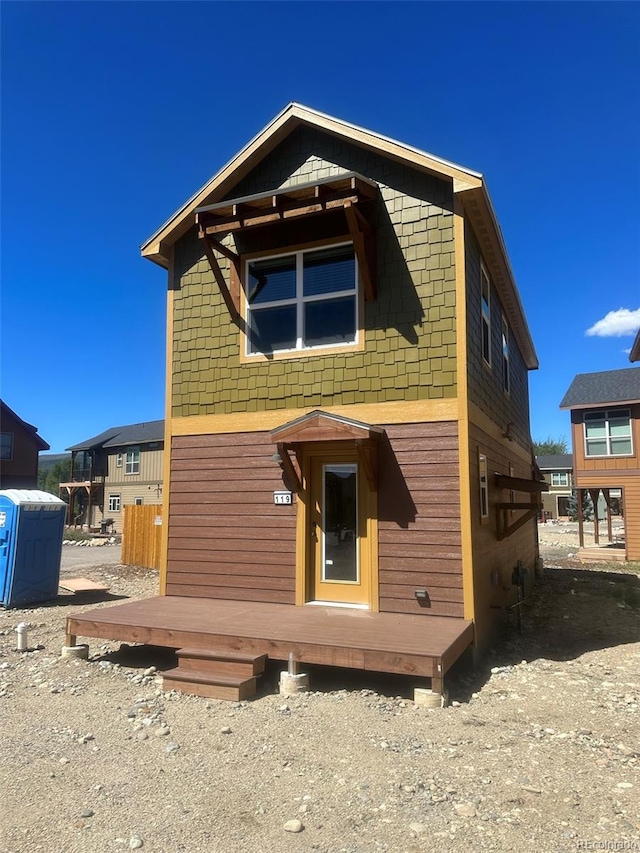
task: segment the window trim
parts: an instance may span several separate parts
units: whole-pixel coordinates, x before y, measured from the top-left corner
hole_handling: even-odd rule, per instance
[[[125,470],[124,472],[125,476],[132,476],[140,474],[140,445],[132,447],[126,451],[125,462]],[[136,458],[129,459],[130,455],[132,456],[136,455]],[[134,466],[137,466],[134,471]]]
[[[634,448],[631,409],[627,407],[615,407],[604,409],[594,409],[585,411],[582,418],[584,450],[585,459],[629,458],[635,455]],[[626,413],[626,418],[628,422],[629,434],[630,452],[626,453],[611,453],[611,446],[610,421],[612,419],[612,413]],[[606,441],[608,452],[603,454],[592,454],[588,453],[589,445],[589,440],[587,437],[587,419],[589,415],[598,416],[598,419],[604,420],[606,435],[596,440],[601,441]],[[617,436],[615,438],[625,437],[627,436]],[[591,439],[592,442],[597,439]]]
[[[144,505],[144,498],[142,497],[135,497],[134,500],[134,506],[140,506]]]
[[[483,261],[481,259],[480,266],[480,286],[481,308],[481,334],[480,339],[482,360],[484,365],[491,369],[492,365],[491,315],[491,279]],[[485,329],[486,329],[488,358],[485,357],[484,346]],[[487,300],[484,299],[485,281],[487,285]]]
[[[123,453],[119,451],[116,455],[116,467],[120,469],[123,465]]]
[[[121,512],[122,505],[121,500],[121,493],[110,493],[108,496],[108,512]],[[117,509],[115,505],[114,505],[117,501]]]
[[[555,472],[551,472],[551,484],[552,488],[569,488],[569,477],[568,472],[553,471]],[[554,482],[554,478],[564,478],[564,482]]]
[[[356,308],[355,339],[353,343],[326,344],[294,350],[279,350],[272,353],[249,353],[249,337],[241,328],[240,333],[240,364],[252,364],[282,360],[295,359],[364,351],[365,347],[364,322],[364,290],[362,286],[359,265],[352,238],[348,233],[339,236],[256,252],[249,252],[241,255],[241,279],[238,283],[241,296],[241,313],[244,326],[248,329],[249,309],[245,286],[247,279],[248,263],[257,260],[285,257],[300,253],[345,245],[354,247],[355,273],[355,302]],[[232,264],[231,275],[237,275]]]

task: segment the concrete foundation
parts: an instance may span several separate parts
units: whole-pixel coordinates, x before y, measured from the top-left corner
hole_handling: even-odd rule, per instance
[[[280,673],[279,694],[286,696],[309,691],[309,676],[305,673],[291,674],[288,672],[284,671]]]
[[[414,688],[414,701],[417,706],[431,709],[442,708],[446,704],[444,695],[440,693],[435,692],[430,689],[424,688]]]
[[[88,644],[78,644],[80,645],[63,646],[61,652],[61,657],[69,657],[81,659],[88,659],[89,649]]]

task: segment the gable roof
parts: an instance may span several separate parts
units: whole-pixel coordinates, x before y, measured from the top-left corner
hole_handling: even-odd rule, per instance
[[[541,471],[554,470],[572,470],[573,466],[573,458],[572,454],[554,454],[550,455],[544,455],[536,456],[536,461]]]
[[[631,348],[629,359],[632,362],[640,361],[640,330],[639,328]]]
[[[640,401],[640,367],[583,374],[577,374],[560,404],[561,409],[585,408],[596,405],[630,403]]]
[[[196,208],[217,203],[223,199],[231,189],[295,129],[303,125],[317,129],[351,144],[370,150],[416,169],[452,182],[454,194],[460,199],[480,243],[484,257],[528,369],[536,369],[539,364],[511,267],[500,227],[482,174],[381,134],[371,131],[297,103],[293,102],[286,107],[141,245],[142,256],[168,269],[174,243],[194,225]]]
[[[111,427],[98,435],[67,448],[68,451],[93,450],[101,448],[105,448],[135,445],[163,441],[164,437],[164,419],[130,425]]]
[[[30,433],[37,446],[38,451],[41,451],[50,449],[50,445],[37,433],[37,427],[26,422],[15,413],[4,401],[0,400],[0,422],[4,420],[5,416],[8,415],[15,420],[18,424],[24,428],[25,432]]]

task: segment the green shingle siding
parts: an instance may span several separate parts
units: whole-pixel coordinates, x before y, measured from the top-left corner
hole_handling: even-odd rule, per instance
[[[379,183],[381,190],[376,212],[378,298],[364,306],[364,351],[246,363],[240,361],[240,336],[227,311],[193,228],[175,246],[173,397],[173,415],[214,414],[359,403],[438,399],[456,395],[455,298],[452,193],[450,184],[342,142],[320,132],[301,128],[294,132],[232,190],[231,198],[356,170]],[[238,242],[238,251],[251,251],[251,234]],[[220,259],[223,274],[229,279],[228,261]]]

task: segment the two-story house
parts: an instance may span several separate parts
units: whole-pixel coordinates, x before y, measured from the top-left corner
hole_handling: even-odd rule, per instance
[[[528,373],[538,362],[497,220],[482,175],[410,146],[296,104],[289,105],[142,246],[142,255],[168,271],[168,309],[165,507],[165,550],[160,596],[132,609],[125,604],[68,622],[69,643],[78,634],[133,638],[202,650],[170,684],[216,696],[212,660],[230,650],[275,658],[428,676],[438,691],[445,672],[469,646],[486,647],[496,626],[531,583],[537,554],[536,519],[543,484],[535,478],[529,426]]]
[[[60,483],[60,493],[68,499],[69,506],[67,523],[98,530],[102,527],[115,532],[122,532],[125,505],[162,504],[163,482],[164,420],[112,427],[98,435],[67,448],[71,453],[71,469],[69,482]]]
[[[576,375],[559,407],[571,411],[574,470],[574,481],[577,489],[580,544],[584,548],[582,501],[586,489],[589,493],[596,509],[600,495],[604,497],[609,525],[609,539],[611,539],[611,497],[620,494],[625,524],[626,560],[640,560],[640,367]],[[599,540],[597,513],[594,523],[597,544]]]
[[[0,400],[0,489],[36,489],[38,477],[38,456],[40,451],[49,449],[49,444],[38,435],[36,427],[27,423],[18,416],[4,401]]]
[[[569,502],[572,496],[573,480],[572,476],[573,466],[573,458],[571,454],[538,455],[535,459],[549,487],[548,493],[542,495],[542,510],[546,519],[556,519],[568,517]]]

